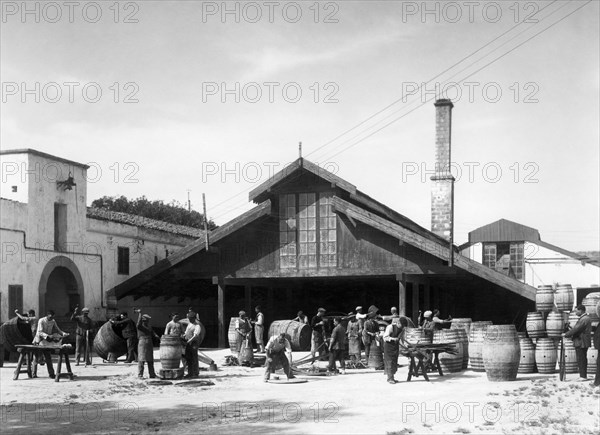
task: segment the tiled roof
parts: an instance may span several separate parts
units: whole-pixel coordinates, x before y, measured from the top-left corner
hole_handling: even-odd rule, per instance
[[[111,211],[92,207],[87,207],[87,217],[89,218],[114,222],[162,231],[189,237],[198,238],[202,237],[204,233],[203,230],[187,226],[174,224],[127,213]]]

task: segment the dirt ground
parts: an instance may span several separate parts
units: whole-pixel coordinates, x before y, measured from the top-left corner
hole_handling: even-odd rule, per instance
[[[42,378],[30,379],[23,373],[17,381],[11,380],[17,363],[6,363],[0,370],[1,421],[3,434],[76,433],[96,434],[124,433],[206,433],[229,434],[233,433],[336,434],[440,434],[444,433],[527,434],[599,433],[600,397],[587,382],[577,382],[577,374],[569,374],[566,382],[559,382],[557,375],[519,375],[516,382],[489,383],[485,374],[469,370],[443,376],[431,375],[431,383],[419,378],[407,382],[407,360],[401,357],[402,366],[396,376],[400,383],[388,385],[382,372],[369,369],[349,369],[346,375],[302,377],[307,383],[289,384],[263,383],[264,368],[224,367],[225,356],[230,354],[229,350],[204,350],[220,366],[217,372],[203,370],[199,379],[215,385],[186,385],[181,380],[169,385],[150,385],[148,379],[138,380],[136,364],[104,364],[95,356],[93,367],[73,366],[75,380],[63,379],[58,383],[47,377],[46,367],[39,367]],[[294,352],[294,360],[307,354]],[[157,350],[155,368],[160,368]]]

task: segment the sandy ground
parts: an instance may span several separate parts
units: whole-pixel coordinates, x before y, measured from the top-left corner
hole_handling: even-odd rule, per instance
[[[442,433],[525,434],[599,433],[600,397],[587,382],[576,382],[577,374],[568,375],[567,382],[559,382],[557,375],[520,375],[515,382],[489,383],[484,373],[468,371],[443,376],[431,375],[431,382],[418,378],[406,383],[407,369],[405,358],[395,379],[402,381],[394,385],[386,383],[383,373],[367,369],[348,370],[346,375],[304,377],[308,382],[288,385],[262,382],[264,368],[222,367],[229,350],[205,350],[219,365],[218,372],[202,371],[200,379],[215,384],[207,386],[185,386],[176,380],[172,385],[155,386],[137,378],[136,365],[98,363],[91,367],[73,367],[76,378],[72,381],[63,378],[58,384],[48,378],[45,367],[41,367],[42,378],[30,379],[23,373],[17,381],[11,380],[16,363],[6,363],[0,370],[2,434],[75,433],[101,434],[106,433],[224,433],[344,434],[355,433],[438,434]],[[307,354],[294,352],[294,360]],[[156,350],[156,369],[161,368]]]

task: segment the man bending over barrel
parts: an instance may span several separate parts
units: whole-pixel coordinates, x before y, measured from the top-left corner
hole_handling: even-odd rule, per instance
[[[125,363],[131,363],[137,360],[137,348],[138,344],[137,333],[137,328],[135,323],[128,315],[126,311],[124,311],[115,319],[111,320],[111,323],[116,326],[117,330],[121,332],[122,337],[127,341],[127,357]]]
[[[275,367],[282,366],[286,375],[287,375],[288,380],[296,377],[291,373],[292,353],[290,342],[286,338],[284,333],[280,333],[277,335],[273,335],[269,340],[266,346],[266,362],[265,367],[264,382],[268,382],[270,377],[271,370],[275,371]],[[284,352],[288,355],[286,359]]]

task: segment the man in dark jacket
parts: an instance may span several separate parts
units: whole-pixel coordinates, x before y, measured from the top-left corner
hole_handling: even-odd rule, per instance
[[[387,377],[388,383],[393,384],[397,383],[394,377],[398,367],[399,350],[400,346],[399,344],[402,339],[402,334],[404,329],[408,324],[406,317],[399,317],[398,323],[393,322],[392,324],[386,327],[383,337],[384,345],[384,366],[385,368],[384,373]]]
[[[121,331],[122,336],[127,342],[127,354],[126,363],[131,363],[137,360],[137,347],[138,343],[137,334],[137,328],[135,322],[129,318],[127,312],[122,312],[118,318],[110,321]]]
[[[156,376],[154,368],[153,349],[153,338],[159,338],[157,334],[153,330],[150,325],[149,320],[152,318],[146,314],[142,315],[140,310],[136,310],[139,315],[137,324],[138,336],[138,378],[143,378],[144,368],[144,363],[147,363],[149,375],[150,378],[155,378]]]
[[[341,374],[345,374],[345,362],[344,358],[345,342],[346,333],[345,329],[341,323],[341,317],[334,317],[334,328],[332,332],[331,339],[329,346],[330,355],[329,356],[329,365],[328,372],[336,372],[336,360],[340,362]]]
[[[573,339],[580,376],[579,381],[587,381],[587,353],[588,349],[591,345],[591,320],[589,316],[586,312],[586,308],[583,304],[576,307],[576,312],[579,318],[575,326],[570,330],[562,334],[564,337]]]

